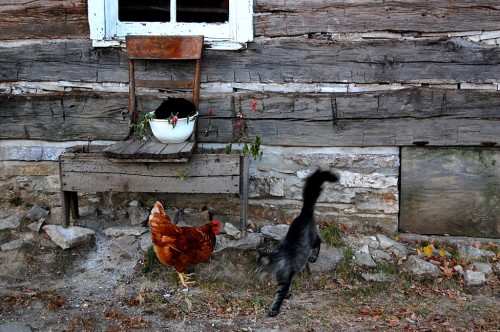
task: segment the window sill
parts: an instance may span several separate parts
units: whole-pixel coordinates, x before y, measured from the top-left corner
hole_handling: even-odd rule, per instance
[[[247,45],[246,43],[241,43],[225,40],[216,40],[204,39],[204,45],[206,49],[215,50],[219,50],[236,51],[246,49]],[[95,48],[121,47],[124,48],[126,47],[124,39],[94,40],[93,38],[92,42],[92,46]]]

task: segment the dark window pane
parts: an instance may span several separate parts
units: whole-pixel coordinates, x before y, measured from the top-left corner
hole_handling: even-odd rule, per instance
[[[227,22],[229,18],[229,0],[177,0],[177,22],[203,22],[212,23]]]
[[[170,22],[170,0],[119,0],[118,18],[120,21],[143,22]]]

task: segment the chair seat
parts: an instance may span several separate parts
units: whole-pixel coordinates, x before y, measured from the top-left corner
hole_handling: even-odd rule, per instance
[[[162,143],[152,136],[146,140],[141,140],[134,138],[130,138],[112,145],[103,150],[103,154],[108,157],[120,162],[187,162],[191,156],[196,147],[196,142],[193,134],[189,140],[181,143]]]

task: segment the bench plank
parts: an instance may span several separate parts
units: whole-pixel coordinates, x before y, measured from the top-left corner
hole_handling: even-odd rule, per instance
[[[241,201],[240,229],[245,231],[248,213],[248,190],[249,186],[248,157],[232,154],[193,154],[189,161],[181,163],[169,162],[145,162],[135,159],[119,162],[115,159],[106,157],[100,150],[90,152],[73,152],[63,153],[59,159],[60,177],[63,206],[64,223],[67,227],[70,223],[70,211],[73,219],[78,218],[78,192],[123,192],[166,193],[239,194]]]

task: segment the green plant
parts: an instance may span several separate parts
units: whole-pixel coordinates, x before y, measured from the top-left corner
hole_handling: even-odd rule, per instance
[[[249,144],[245,142],[242,152],[244,156],[247,156],[252,155],[255,161],[257,158],[261,158],[263,153],[260,149],[261,141],[261,139],[259,135],[257,135],[252,143]]]
[[[352,248],[348,247],[344,249],[344,257],[341,263],[338,264],[335,269],[336,273],[341,277],[347,280],[350,280],[354,279],[354,273],[351,268],[351,262],[354,256],[354,252],[353,252]]]
[[[257,135],[252,143],[245,142],[242,150],[242,154],[245,156],[249,156],[251,155],[256,161],[258,158],[262,158],[263,153],[260,149],[261,141],[261,139],[259,135]],[[232,143],[229,143],[225,148],[225,153],[229,155],[232,151],[232,147],[233,147]]]
[[[188,177],[188,173],[186,171],[182,170],[176,172],[176,176],[182,181],[186,179]]]
[[[230,154],[232,150],[232,143],[229,143],[225,148],[225,152],[226,154]]]
[[[328,227],[324,228],[321,232],[321,236],[324,242],[329,245],[334,247],[338,247],[342,245],[341,230],[339,224],[332,222]]]
[[[154,250],[153,246],[150,246],[146,252],[144,266],[141,272],[145,274],[150,271],[153,261],[156,257],[156,252],[155,254]]]
[[[260,150],[261,142],[261,137],[257,134],[252,142],[244,142],[242,153],[245,156],[252,156],[256,160],[262,157],[262,151]],[[237,138],[237,143],[242,143],[246,136],[246,131],[248,128],[247,122],[242,112],[237,112],[237,121],[232,125],[235,129],[236,134]],[[251,112],[255,112],[257,107],[257,99],[253,97],[252,108]],[[232,149],[232,143],[229,143],[225,149],[226,154],[231,153]]]
[[[141,139],[148,137],[150,134],[147,128],[148,123],[150,119],[155,119],[155,114],[153,113],[148,113],[141,116],[141,121],[140,119],[139,123],[133,125],[133,131],[136,138]]]

